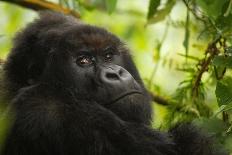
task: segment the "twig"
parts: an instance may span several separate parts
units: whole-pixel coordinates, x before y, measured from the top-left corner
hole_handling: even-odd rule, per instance
[[[217,49],[216,44],[220,41],[221,37],[220,37],[214,41],[208,45],[208,46],[205,52],[205,58],[201,60],[199,64],[200,66],[193,81],[192,94],[193,99],[194,97],[198,96],[198,90],[201,83],[201,80],[204,73],[208,71],[208,68],[210,64],[214,57],[218,54],[219,50]]]
[[[167,99],[164,98],[155,94],[150,92],[150,93],[152,100],[153,101],[157,103],[158,104],[165,106],[170,105],[170,104]]]
[[[41,10],[50,10],[64,13],[65,14],[69,14],[77,18],[80,18],[80,14],[77,12],[68,8],[62,6],[58,4],[44,0],[0,0],[0,1],[4,1],[5,2],[14,4],[30,9],[38,11]]]
[[[183,0],[184,3],[189,11],[193,14],[196,19],[202,21],[204,23],[208,22],[207,21],[206,19],[207,19],[204,15],[200,14],[202,15],[200,17],[190,5],[189,2],[188,2],[185,0]]]

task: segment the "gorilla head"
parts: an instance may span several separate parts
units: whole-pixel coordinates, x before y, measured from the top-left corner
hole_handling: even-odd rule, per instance
[[[15,38],[15,46],[12,51],[5,66],[7,87],[13,96],[20,88],[41,83],[44,83],[57,88],[71,90],[77,99],[82,100],[95,101],[100,104],[109,109],[123,119],[123,120],[149,124],[151,116],[151,108],[149,102],[149,98],[137,71],[132,61],[127,49],[121,41],[114,35],[101,28],[84,24],[70,17],[67,17],[57,13],[46,13],[41,15],[40,19],[30,25]]]

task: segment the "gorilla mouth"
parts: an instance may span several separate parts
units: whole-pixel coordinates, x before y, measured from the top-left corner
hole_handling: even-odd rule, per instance
[[[135,90],[132,91],[123,93],[124,94],[118,95],[120,96],[116,98],[111,101],[112,102],[107,103],[107,105],[113,104],[114,103],[118,101],[127,96],[128,96],[136,94],[143,95],[143,93],[139,91]]]

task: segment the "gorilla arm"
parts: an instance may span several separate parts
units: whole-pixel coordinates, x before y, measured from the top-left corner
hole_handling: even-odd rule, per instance
[[[18,154],[29,155],[40,155],[63,154],[68,155],[75,154],[86,155],[90,154],[103,155],[118,155],[127,155],[132,153],[135,155],[149,155],[153,154],[157,155],[168,154],[175,154],[172,148],[172,145],[167,135],[156,132],[143,125],[126,122],[123,121],[113,113],[95,102],[83,101],[79,101],[72,97],[62,95],[52,97],[51,90],[41,85],[39,86],[31,87],[20,94],[15,100],[13,104],[15,105],[16,119],[7,139],[5,149],[3,153],[5,155],[14,155]],[[43,93],[39,93],[42,89]]]

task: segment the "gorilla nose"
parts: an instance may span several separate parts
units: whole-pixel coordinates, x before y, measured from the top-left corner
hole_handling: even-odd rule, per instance
[[[136,93],[138,94],[142,94],[141,92],[141,88],[139,85],[130,73],[124,68],[120,66],[116,65],[109,65],[105,66],[102,66],[98,68],[98,74],[97,72],[98,78],[96,79],[100,78],[100,83],[99,90],[103,89],[104,94],[98,94],[98,92],[102,92],[98,90],[96,96],[100,95],[99,100],[100,101],[107,104],[117,101],[117,100],[126,96],[129,95]]]
[[[124,84],[122,83],[127,84],[134,80],[129,72],[127,71],[123,68],[117,65],[110,65],[112,66],[102,68],[101,70],[101,74],[100,77],[102,82],[106,84],[110,84],[113,85],[117,83],[119,84],[121,84],[119,83]]]

